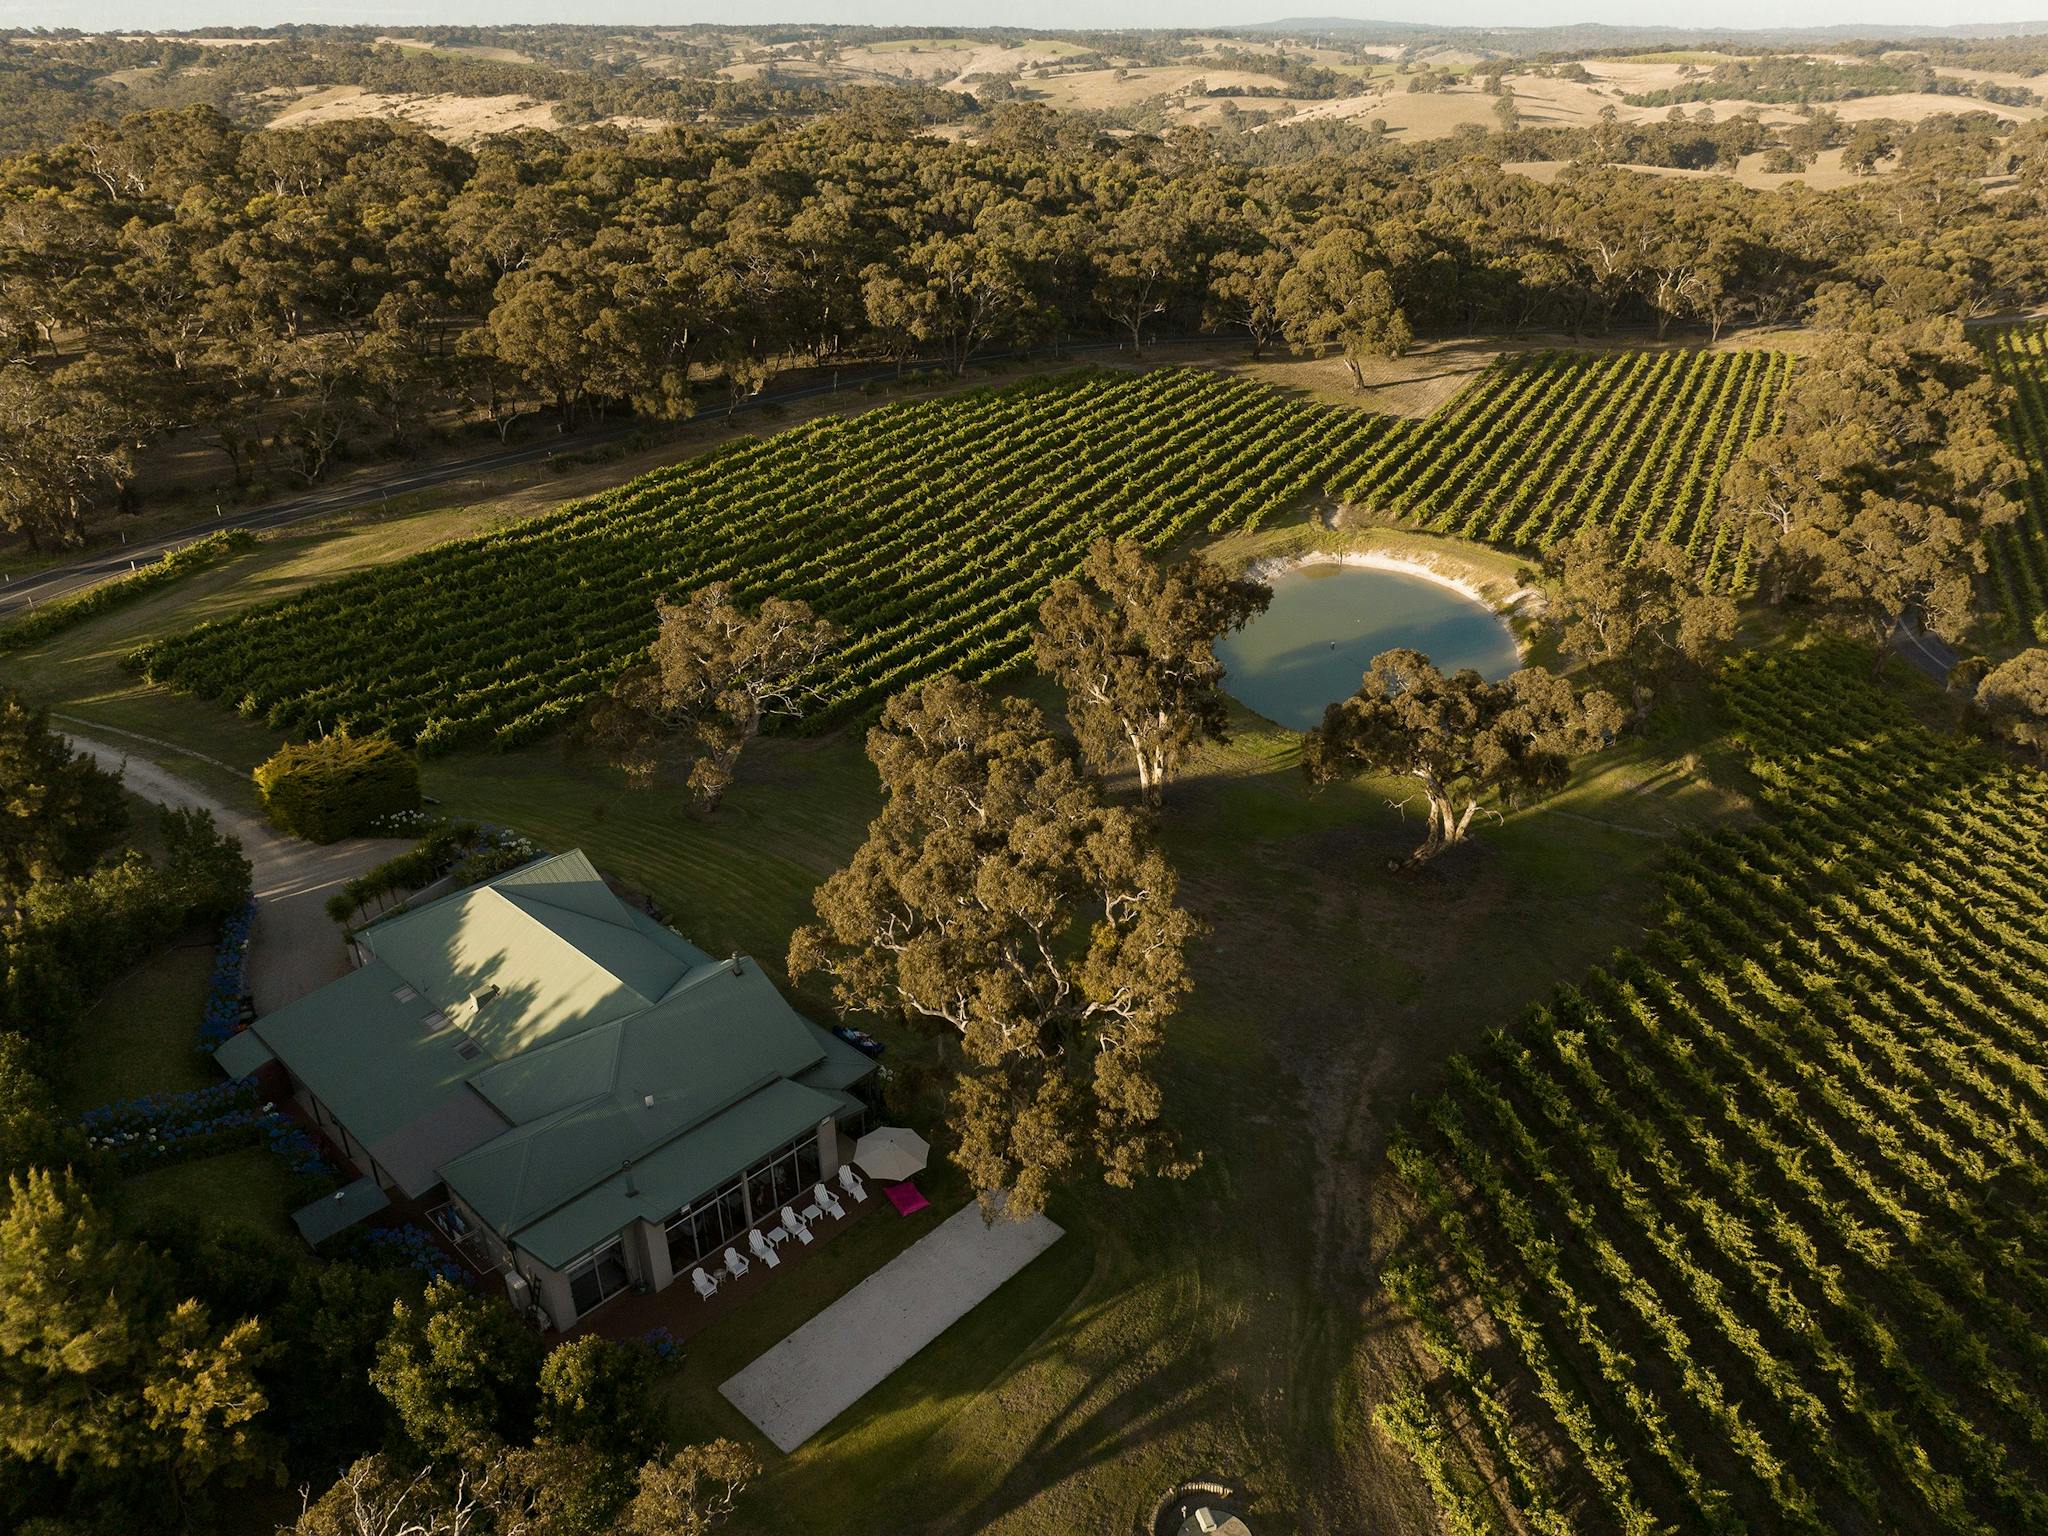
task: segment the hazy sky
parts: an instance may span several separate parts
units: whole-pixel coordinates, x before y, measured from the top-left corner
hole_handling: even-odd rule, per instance
[[[1522,25],[1570,22],[1683,25],[1697,27],[1773,27],[1854,23],[1879,31],[1888,25],[2011,21],[2048,15],[2048,0],[1838,0],[1449,0],[1438,3],[1345,3],[1341,0],[926,0],[611,0],[153,0],[0,0],[0,25],[138,29],[272,24],[292,21],[388,25],[557,21],[637,23],[819,21],[884,24],[1024,25],[1049,28],[1218,25],[1304,15],[1335,15],[1458,25]]]

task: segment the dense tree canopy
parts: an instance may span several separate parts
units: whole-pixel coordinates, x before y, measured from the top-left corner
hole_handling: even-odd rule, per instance
[[[75,1176],[38,1170],[11,1180],[0,1222],[0,1444],[10,1455],[63,1472],[89,1471],[103,1475],[154,1474],[165,1496],[179,1501],[214,1480],[234,1486],[275,1471],[277,1444],[256,1422],[267,1404],[256,1375],[268,1347],[260,1324],[248,1319],[220,1328],[201,1302],[169,1293],[156,1258],[122,1239]]]
[[[118,778],[102,770],[50,728],[47,710],[32,708],[12,690],[0,689],[0,911],[11,895],[37,876],[69,876],[83,873],[127,821]]]
[[[1988,672],[1978,687],[1976,699],[1999,733],[2048,762],[2048,649],[2030,648],[2010,658]]]
[[[1228,707],[1219,687],[1223,672],[1212,641],[1263,611],[1271,597],[1269,587],[1230,577],[1199,556],[1163,565],[1126,537],[1092,545],[1077,576],[1057,582],[1041,604],[1033,649],[1038,666],[1066,691],[1068,717],[1088,763],[1102,773],[1125,764],[1135,769],[1141,793],[1154,805],[1188,751],[1202,740],[1222,740]]]
[[[251,134],[203,104],[85,123],[65,142],[0,161],[0,515],[45,542],[75,540],[87,508],[128,493],[142,446],[177,431],[214,448],[224,477],[319,478],[343,453],[409,449],[465,419],[503,431],[545,408],[566,428],[604,410],[678,417],[708,388],[746,395],[779,363],[925,355],[959,368],[981,351],[1077,336],[1149,337],[1210,327],[1338,351],[1352,367],[1400,351],[1415,332],[1477,326],[1784,323],[1828,280],[1914,292],[1955,318],[2039,299],[2048,269],[2048,220],[2032,192],[1988,199],[1976,180],[1994,145],[2025,190],[2039,183],[2048,135],[1995,135],[1965,115],[1898,131],[1899,173],[1853,191],[1753,193],[1725,180],[1665,182],[1609,163],[1709,164],[1760,148],[1758,124],[1601,125],[1550,149],[1528,131],[1398,149],[1356,125],[1271,124],[1258,135],[1183,130],[1115,138],[1037,103],[1002,106],[964,143],[917,137],[918,116],[842,105],[814,118],[682,123],[631,137],[612,128],[503,135],[460,149],[403,125],[367,119]],[[1503,171],[1499,162],[1557,152],[1581,160],[1549,185]]]
[[[1418,865],[1463,840],[1485,799],[1494,794],[1511,801],[1561,788],[1573,756],[1603,745],[1621,723],[1621,712],[1611,697],[1594,689],[1580,695],[1567,680],[1539,667],[1526,668],[1495,684],[1468,669],[1445,675],[1417,650],[1393,649],[1374,657],[1357,695],[1329,706],[1323,724],[1305,737],[1303,765],[1311,783],[1324,784],[1364,772],[1393,775],[1416,781],[1427,807],[1426,836],[1405,862]]]
[[[722,1525],[733,1511],[746,1486],[762,1469],[748,1449],[733,1440],[720,1439],[702,1445],[682,1447],[664,1458],[646,1464],[639,1476],[637,1491],[625,1513],[622,1527],[627,1536],[703,1536]]]
[[[524,1438],[530,1433],[537,1404],[536,1378],[542,1350],[536,1337],[515,1313],[495,1299],[476,1296],[446,1280],[437,1280],[418,1303],[402,1301],[394,1308],[393,1324],[381,1343],[370,1380],[390,1403],[408,1439],[430,1457],[459,1458],[489,1444]]]
[[[1708,667],[1733,637],[1737,618],[1735,603],[1726,596],[1701,592],[1683,550],[1672,544],[1651,539],[1631,552],[1626,541],[1610,529],[1591,522],[1554,546],[1546,558],[1546,621],[1556,632],[1561,653],[1587,668],[1590,679],[1630,704],[1638,721],[1647,715],[1660,685],[1678,671]]]
[[[1155,1076],[1165,1028],[1190,986],[1184,955],[1195,923],[1176,903],[1176,877],[1134,813],[1105,804],[1032,705],[946,676],[892,698],[867,743],[883,784],[884,806],[849,865],[823,882],[813,897],[820,921],[793,936],[790,975],[827,974],[841,1008],[900,1015],[956,1038],[965,1059],[951,1094],[957,1158],[981,1191],[1004,1193],[1013,1214],[1039,1210],[1052,1189],[1096,1166],[1112,1185],[1176,1167]]]
[[[1944,639],[1960,640],[1974,616],[1974,576],[1985,568],[1981,531],[2018,514],[2007,492],[2021,471],[2000,430],[2010,392],[1990,371],[1953,316],[1904,314],[1844,285],[1832,285],[1817,303],[1818,345],[1793,376],[1780,430],[1748,443],[1723,483],[1723,506],[1759,546],[1774,590],[1810,598],[1883,649],[1895,625],[1913,614]]]

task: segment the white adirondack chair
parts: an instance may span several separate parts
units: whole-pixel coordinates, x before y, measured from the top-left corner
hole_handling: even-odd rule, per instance
[[[750,1268],[750,1262],[740,1255],[735,1248],[729,1246],[724,1250],[723,1261],[727,1274],[735,1278],[746,1274]]]
[[[867,1191],[855,1172],[851,1164],[842,1164],[838,1171],[838,1181],[842,1189],[857,1203],[864,1202],[867,1197]]]
[[[780,1260],[760,1229],[756,1228],[751,1230],[749,1236],[750,1246],[755,1256],[763,1260],[768,1267],[773,1268],[779,1266]]]
[[[808,1247],[814,1240],[805,1223],[788,1205],[781,1208],[781,1218],[784,1225],[801,1243]]]
[[[718,1287],[718,1282],[708,1274],[700,1264],[694,1268],[691,1276],[693,1285],[700,1297],[708,1300],[716,1294]]]
[[[820,1182],[814,1186],[814,1199],[818,1208],[832,1216],[835,1220],[842,1219],[844,1215],[844,1208],[824,1183]]]

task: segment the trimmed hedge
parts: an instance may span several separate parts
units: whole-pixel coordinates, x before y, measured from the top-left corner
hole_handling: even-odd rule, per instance
[[[256,538],[246,530],[228,530],[210,534],[123,575],[93,587],[76,597],[58,599],[0,628],[0,652],[11,651],[64,630],[254,546]]]
[[[421,807],[418,764],[411,754],[386,737],[356,738],[341,734],[282,748],[253,772],[254,785],[272,823],[320,844],[369,830],[383,817]]]

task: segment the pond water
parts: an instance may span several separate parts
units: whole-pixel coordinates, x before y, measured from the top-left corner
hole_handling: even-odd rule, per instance
[[[1273,600],[1267,612],[1215,644],[1227,671],[1223,686],[1242,703],[1279,724],[1304,731],[1320,724],[1327,705],[1355,693],[1372,657],[1390,648],[1409,647],[1425,653],[1442,672],[1471,668],[1490,680],[1504,677],[1519,667],[1518,649],[1509,627],[1490,608],[1441,583],[1401,572],[1356,565],[1325,563],[1300,566],[1272,578]]]

